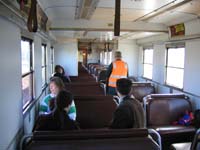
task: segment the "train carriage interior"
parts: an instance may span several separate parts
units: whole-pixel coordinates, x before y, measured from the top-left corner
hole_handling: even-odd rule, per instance
[[[0,150],[41,150],[45,149],[52,150],[77,150],[81,149],[90,150],[142,150],[200,150],[200,112],[200,29],[200,0],[0,0],[0,91],[1,95],[0,106]],[[63,70],[62,75],[64,83],[64,89],[71,92],[73,96],[73,103],[76,109],[76,115],[75,120],[79,126],[80,130],[52,131],[32,130],[41,114],[41,105],[44,99],[50,92],[50,80],[55,73],[55,68],[58,64]],[[141,128],[111,129],[110,125],[114,114],[121,102],[119,96],[108,94],[108,89],[111,82],[108,72],[112,63],[112,76],[115,68],[115,54],[119,50],[122,55],[122,60],[126,62],[128,73],[127,78],[132,81],[131,94],[141,105],[144,112],[145,126]]]

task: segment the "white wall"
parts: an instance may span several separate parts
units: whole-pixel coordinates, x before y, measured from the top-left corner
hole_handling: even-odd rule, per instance
[[[200,40],[196,40],[198,41],[190,41],[186,42],[185,59],[184,77],[184,90],[189,92],[200,96],[200,68],[199,70],[200,66]]]
[[[73,41],[75,42],[63,43],[58,43],[54,46],[55,52],[54,50],[55,56],[55,65],[58,64],[63,66],[65,70],[66,73],[71,76],[77,76],[78,74],[78,52],[77,41]]]
[[[137,76],[138,74],[138,63],[139,47],[135,44],[137,43],[133,40],[119,40],[118,45],[118,50],[122,52],[122,59],[126,62],[127,62],[129,69],[128,67],[129,71],[129,76]]]
[[[47,81],[48,83],[51,76],[52,76],[51,71],[51,44],[48,40],[47,45],[47,55],[46,59],[47,63],[46,61],[47,65]]]
[[[200,34],[200,27],[199,29],[200,23],[200,19],[195,19],[191,21],[185,23],[185,34],[188,35],[193,35]]]
[[[162,84],[164,84],[165,78],[165,59],[166,53],[165,55],[166,50],[165,45],[160,44],[160,45],[155,44],[153,50],[154,48],[153,55],[153,80]]]
[[[4,150],[5,149],[9,148],[10,150],[9,144],[11,144],[11,142],[15,137],[19,131],[22,126],[22,117],[23,119],[22,110],[22,96],[21,85],[22,87],[21,80],[21,55],[20,57],[21,49],[21,40],[20,29],[16,26],[0,17],[0,48],[0,54],[1,52],[0,59],[0,68],[1,72],[0,73],[0,89],[1,93],[0,106],[0,121],[1,119],[0,128],[0,149]]]
[[[38,97],[41,92],[42,88],[42,67],[41,69],[42,63],[42,53],[41,46],[42,44],[41,39],[40,37],[35,35],[34,38],[34,59],[33,57],[34,61],[34,68],[35,84],[35,96]]]
[[[143,75],[143,47],[141,46],[139,47],[138,58],[138,77],[142,77]]]

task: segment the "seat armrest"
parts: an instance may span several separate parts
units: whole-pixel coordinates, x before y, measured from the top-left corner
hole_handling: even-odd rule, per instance
[[[159,145],[160,149],[161,150],[162,150],[162,143],[160,134],[154,129],[148,129],[148,132],[156,143]]]

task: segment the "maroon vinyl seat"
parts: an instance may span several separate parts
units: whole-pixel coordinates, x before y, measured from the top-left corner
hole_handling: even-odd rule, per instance
[[[90,74],[94,74],[95,68],[101,66],[98,64],[93,64],[90,68]]]
[[[172,144],[170,148],[170,150],[200,150],[200,129],[198,129],[195,134],[194,139],[193,138],[192,142],[177,143]]]
[[[97,66],[94,70],[94,75],[97,76],[99,71],[102,70],[106,69],[106,67],[104,66]]]
[[[78,77],[72,76],[74,77],[70,77],[71,82],[74,83],[80,83],[82,81],[88,81],[93,82],[91,81],[95,82],[94,78],[88,74],[83,76]]]
[[[192,106],[190,101],[188,97],[183,94],[152,94],[144,98],[145,100],[146,116],[147,122],[147,126],[148,128],[152,128],[159,132],[162,138],[162,141],[169,144],[172,143],[177,142],[190,141],[193,137],[195,130],[194,126],[173,125],[173,122],[178,121],[179,118],[184,115],[186,111],[192,111]]]
[[[66,84],[66,90],[70,91],[74,96],[80,96],[95,95],[104,95],[104,91],[103,90],[98,83],[94,82],[90,82],[86,80],[84,84],[83,82],[80,83],[76,83]]]
[[[62,150],[107,150],[141,150],[141,149],[148,150],[159,150],[159,146],[150,138],[148,136],[148,130],[146,129],[123,129],[119,130],[113,129],[104,129],[102,130],[89,130],[71,131],[67,131],[57,132],[59,131],[49,132],[37,132],[33,133],[33,136],[30,142],[26,145],[24,149],[27,150],[42,150],[46,149],[51,150],[57,150],[55,149]]]
[[[109,126],[110,122],[112,119],[113,114],[117,107],[117,105],[113,99],[113,97],[111,96],[75,96],[74,99],[76,107],[77,114],[77,118],[76,119],[79,124],[81,129],[96,128],[104,128]]]
[[[103,70],[99,70],[97,74],[97,82],[101,82],[102,80],[102,82],[106,81],[106,74],[107,70],[105,69],[101,69]]]
[[[153,85],[150,83],[137,82],[133,82],[132,84],[132,88],[131,93],[135,98],[141,102],[143,102],[143,98],[148,95],[150,94],[154,94],[155,93],[155,89]]]

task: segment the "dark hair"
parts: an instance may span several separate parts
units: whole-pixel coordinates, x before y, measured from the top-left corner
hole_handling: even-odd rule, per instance
[[[54,82],[55,84],[59,89],[60,90],[64,89],[65,86],[62,80],[63,79],[61,79],[58,77],[53,77],[50,79],[50,83]]]
[[[69,92],[64,90],[61,90],[56,97],[56,101],[57,109],[61,111],[65,109],[64,108],[69,106],[70,105],[71,105],[73,99],[73,95]]]
[[[70,92],[63,90],[61,91],[60,91],[56,97],[56,107],[53,113],[54,119],[57,124],[57,127],[60,129],[65,129],[67,128],[66,119],[66,111],[63,109],[69,106],[72,102],[73,98],[73,96]]]
[[[60,73],[60,70],[62,70],[62,73],[60,74],[64,75],[65,73],[64,68],[60,65],[56,65],[54,69],[55,73]]]
[[[116,85],[117,85],[117,89],[120,94],[124,95],[128,95],[130,93],[132,85],[132,81],[130,79],[124,78],[120,78],[122,79],[118,79]]]

